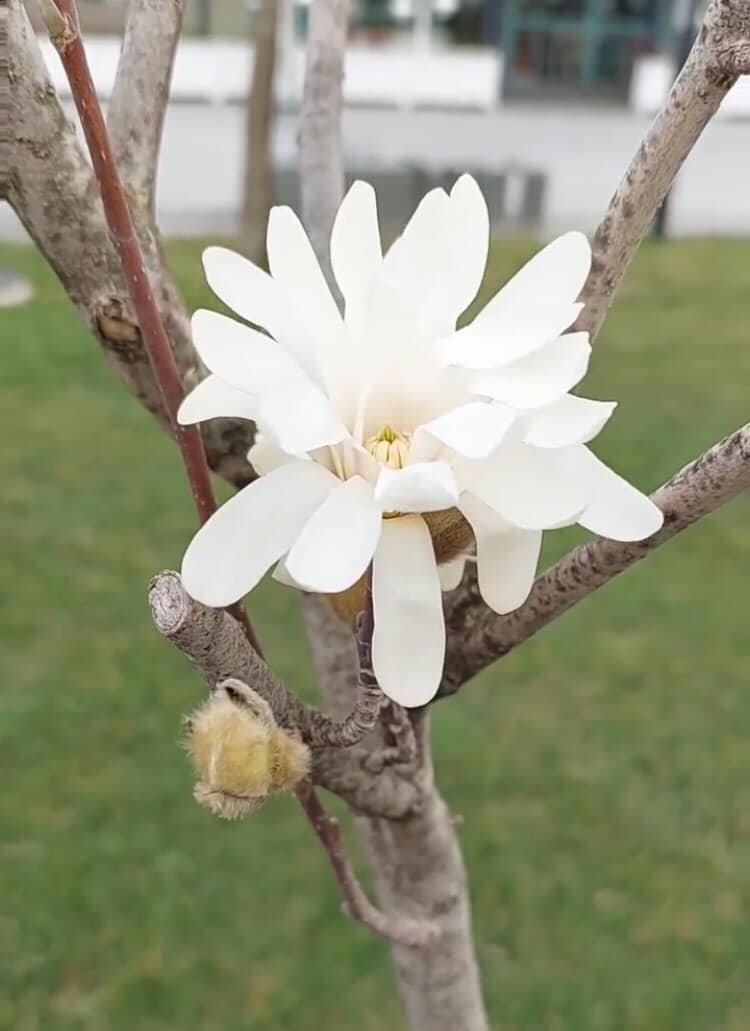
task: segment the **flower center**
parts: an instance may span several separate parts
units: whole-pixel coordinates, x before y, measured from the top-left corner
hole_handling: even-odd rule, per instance
[[[380,431],[369,438],[365,443],[366,450],[380,463],[393,469],[402,469],[406,463],[409,447],[409,435],[395,431],[391,426],[386,424]]]

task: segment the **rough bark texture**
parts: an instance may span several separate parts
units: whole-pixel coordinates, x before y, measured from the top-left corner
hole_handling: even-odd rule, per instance
[[[251,687],[270,705],[278,725],[300,734],[312,748],[314,782],[341,796],[357,811],[375,813],[400,821],[421,804],[420,791],[413,778],[414,769],[406,764],[400,769],[392,765],[377,778],[373,778],[366,767],[371,754],[370,749],[327,745],[320,742],[321,729],[333,723],[330,717],[305,704],[282,683],[253,649],[241,628],[225,611],[208,608],[190,598],[183,589],[177,573],[166,571],[154,577],[149,588],[149,603],[156,628],[182,652],[199,672],[210,689],[228,678],[236,678]]]
[[[624,543],[598,538],[575,549],[538,578],[525,604],[507,616],[498,616],[481,603],[474,569],[449,600],[447,607],[449,646],[441,695],[452,693],[471,677],[527,639],[581,600],[679,533],[750,487],[750,423],[713,446],[650,495],[664,513],[664,526],[658,533],[641,542]]]
[[[130,393],[167,427],[167,421],[114,247],[110,241],[94,175],[51,84],[35,36],[20,0],[9,0],[8,14],[11,129],[11,164],[7,198]],[[189,386],[203,376],[191,340],[189,317],[164,262],[156,231],[138,221],[149,274],[183,380]],[[237,487],[251,481],[253,474],[245,456],[252,441],[252,424],[224,420],[208,423],[204,433],[210,465]]]
[[[242,242],[245,253],[257,265],[267,268],[266,228],[273,197],[272,127],[274,106],[274,89],[278,11],[280,0],[262,0],[253,20],[254,65],[246,112],[245,172],[242,217]]]
[[[434,782],[429,743],[427,710],[414,715],[419,743],[418,768],[414,778],[422,800],[419,809],[398,821],[380,818],[357,818],[357,822],[373,874],[379,906],[386,912],[398,912],[434,926],[439,934],[419,949],[392,945],[398,987],[410,1027],[414,1031],[486,1031],[488,1024],[484,1010],[472,935],[467,879],[453,819]],[[330,708],[336,715],[346,710],[356,686],[356,654],[350,628],[337,618],[325,600],[312,595],[304,596],[303,613],[312,652],[314,670]]]

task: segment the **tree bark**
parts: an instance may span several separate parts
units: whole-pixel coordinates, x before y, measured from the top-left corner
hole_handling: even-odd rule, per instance
[[[489,1027],[483,1003],[472,933],[467,877],[453,817],[435,785],[429,743],[427,710],[413,714],[419,742],[418,770],[415,776],[422,803],[400,820],[358,816],[356,821],[373,874],[378,903],[382,911],[401,914],[436,926],[437,936],[421,947],[391,946],[398,989],[411,1031],[486,1031]],[[353,638],[348,626],[339,620],[322,597],[304,596],[303,613],[317,679],[329,708],[336,716],[346,712],[356,689],[357,669]],[[370,739],[373,750],[381,747],[380,741]]]
[[[131,394],[166,427],[169,423],[149,364],[138,323],[109,233],[91,166],[52,85],[35,36],[21,0],[9,0],[7,16],[10,98],[9,176],[3,193],[60,281],[93,336]],[[192,344],[189,316],[165,262],[158,234],[131,190],[130,202],[146,259],[147,269],[184,384],[191,387],[205,374]],[[253,438],[253,424],[236,420],[214,420],[202,428],[211,467],[235,486],[242,487],[254,477],[245,456]],[[129,70],[133,77],[138,77],[138,64]],[[162,91],[158,103],[166,103],[166,91]],[[149,146],[147,150],[155,158],[158,150]],[[160,120],[149,119],[154,130]],[[142,94],[139,103],[147,103]]]
[[[273,178],[272,135],[277,38],[278,8],[282,0],[262,0],[253,22],[254,64],[247,106],[245,164],[241,234],[243,248],[250,260],[262,267],[267,267],[266,230],[270,209],[273,203]]]

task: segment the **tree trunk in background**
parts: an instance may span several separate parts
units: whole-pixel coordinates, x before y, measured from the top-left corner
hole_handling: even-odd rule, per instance
[[[391,946],[397,984],[410,1031],[488,1031],[473,941],[467,879],[453,817],[434,783],[428,731],[428,713],[417,716],[420,758],[419,781],[422,799],[418,812],[398,821],[360,817],[356,820],[373,875],[379,904],[383,911],[403,914],[436,924],[441,934],[436,941],[422,948]],[[357,671],[352,635],[348,627],[335,616],[324,598],[304,595],[303,611],[316,677],[331,711],[338,716],[348,711],[354,695]]]
[[[254,65],[247,106],[246,119],[245,174],[244,180],[241,237],[243,250],[252,261],[264,268],[267,264],[265,236],[268,217],[273,200],[272,129],[274,105],[274,78],[276,59],[278,9],[282,0],[261,0],[253,25]]]

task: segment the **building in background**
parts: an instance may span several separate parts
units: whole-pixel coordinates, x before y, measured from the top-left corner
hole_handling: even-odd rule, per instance
[[[626,103],[633,70],[639,59],[658,52],[673,58],[679,34],[680,11],[686,0],[353,0],[352,33],[356,44],[385,49],[447,50],[472,47],[499,53],[502,64],[502,99],[577,100]],[[185,27],[186,35],[246,37],[256,0],[187,0]],[[88,32],[121,32],[126,0],[80,0],[83,25]],[[298,40],[305,34],[309,0],[279,0],[293,7],[292,23]]]

